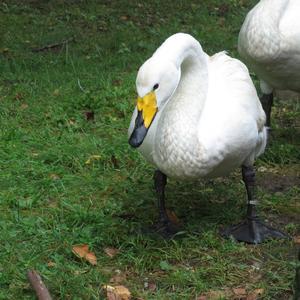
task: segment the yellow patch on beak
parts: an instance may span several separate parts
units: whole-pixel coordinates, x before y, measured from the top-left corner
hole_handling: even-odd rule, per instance
[[[148,129],[151,124],[153,119],[158,109],[157,107],[156,96],[154,92],[151,92],[147,94],[143,97],[144,98],[138,97],[137,102],[137,107],[138,111],[142,111],[142,115],[144,122],[144,126]]]

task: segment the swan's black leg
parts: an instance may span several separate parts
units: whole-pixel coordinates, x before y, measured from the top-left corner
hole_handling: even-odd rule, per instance
[[[269,130],[271,126],[271,111],[273,104],[273,92],[270,94],[263,94],[261,98],[260,99],[261,103],[266,115],[266,126],[267,126]]]
[[[164,236],[169,237],[177,233],[179,228],[174,224],[171,221],[168,216],[167,211],[165,205],[165,187],[167,183],[167,177],[165,174],[158,170],[156,170],[154,174],[154,182],[155,190],[157,195],[159,212],[159,222],[158,222],[156,230]]]
[[[247,213],[246,220],[236,225],[230,227],[223,232],[224,236],[228,237],[233,236],[236,240],[254,244],[258,244],[269,238],[286,238],[287,236],[283,233],[273,228],[268,226],[261,221],[258,216],[256,210],[257,201],[255,198],[255,172],[253,166],[242,166],[242,177],[245,184],[246,189],[248,198]]]

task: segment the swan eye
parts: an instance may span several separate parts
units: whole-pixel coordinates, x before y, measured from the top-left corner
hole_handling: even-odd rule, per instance
[[[156,90],[159,86],[158,82],[157,85],[156,83],[153,87],[153,90]]]

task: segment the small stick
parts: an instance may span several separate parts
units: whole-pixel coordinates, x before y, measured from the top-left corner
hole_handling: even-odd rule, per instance
[[[40,52],[49,50],[55,48],[62,46],[74,40],[74,38],[70,38],[61,42],[48,45],[45,46],[40,48],[34,48],[33,47],[32,52]]]
[[[85,91],[80,82],[79,78],[78,77],[77,81],[79,89],[84,93],[85,93]]]
[[[41,300],[52,300],[52,298],[47,288],[43,282],[39,274],[34,270],[29,270],[27,273],[27,277],[32,287],[35,291],[38,299]]]

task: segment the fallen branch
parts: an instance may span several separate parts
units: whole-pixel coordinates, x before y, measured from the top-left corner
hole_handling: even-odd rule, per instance
[[[34,289],[39,300],[52,300],[52,298],[47,288],[43,282],[39,274],[34,270],[29,270],[27,273],[27,277],[33,289]]]
[[[40,52],[49,50],[64,46],[66,44],[74,40],[73,36],[72,38],[70,38],[61,42],[47,45],[39,48],[34,48],[33,47],[32,52]]]

